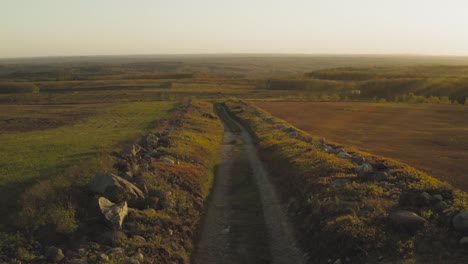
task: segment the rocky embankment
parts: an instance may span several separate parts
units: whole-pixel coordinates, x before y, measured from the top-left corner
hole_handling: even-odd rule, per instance
[[[369,154],[312,136],[290,125],[247,103],[241,101],[226,103],[230,110],[244,125],[250,128],[252,135],[256,138],[259,151],[270,172],[295,223],[297,234],[311,263],[347,263],[378,262],[385,263],[407,259],[419,259],[431,263],[459,263],[467,260],[468,226],[467,195],[451,186],[399,162]]]
[[[161,131],[146,134],[137,142],[112,155],[115,159],[114,172],[99,172],[92,178],[87,187],[87,192],[89,204],[78,231],[71,242],[56,241],[55,245],[44,246],[44,255],[36,259],[36,263],[72,263],[76,264],[93,263],[188,263],[190,257],[195,230],[202,214],[205,200],[212,181],[212,172],[222,135],[222,125],[213,112],[211,104],[197,101],[180,105],[175,115]]]

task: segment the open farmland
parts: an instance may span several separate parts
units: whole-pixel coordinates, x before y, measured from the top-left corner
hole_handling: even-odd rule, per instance
[[[256,102],[257,105],[278,117],[286,120],[299,128],[318,136],[357,148],[364,151],[392,158],[409,164],[466,191],[468,190],[467,176],[464,161],[468,160],[468,118],[468,107],[464,106],[444,105],[426,105],[355,103],[342,102],[336,103],[299,102]]]

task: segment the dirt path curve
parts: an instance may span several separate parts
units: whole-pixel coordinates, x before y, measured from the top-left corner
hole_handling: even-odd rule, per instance
[[[306,263],[300,250],[296,245],[292,229],[284,209],[277,195],[266,171],[258,156],[251,137],[243,127],[225,113],[223,116],[232,124],[237,125],[241,133],[233,134],[226,125],[222,150],[222,160],[217,169],[216,179],[211,199],[201,232],[199,241],[193,259],[194,264],[239,263],[242,259],[242,264],[253,263],[296,264]],[[239,175],[232,175],[233,167],[236,157],[240,157],[246,161],[246,165],[251,167],[249,176],[256,187],[260,212],[255,214],[256,219],[252,219],[252,212],[248,218],[240,218],[243,222],[241,227],[260,222],[262,227],[240,228],[235,232],[242,232],[255,233],[252,228],[256,230],[264,228],[267,233],[264,238],[257,234],[232,234],[231,227],[239,225],[238,208],[232,205],[231,198],[235,199],[239,197],[230,197],[232,192],[232,182],[236,180]],[[257,254],[261,249],[255,250],[257,243],[260,248],[261,244],[268,245],[269,257],[259,260]],[[233,236],[250,236],[256,245],[248,245],[249,241],[244,240],[242,244],[233,242]],[[230,143],[239,138],[243,143],[238,147]],[[239,252],[244,252],[243,258],[236,257]],[[245,207],[251,208],[256,206],[248,203]]]

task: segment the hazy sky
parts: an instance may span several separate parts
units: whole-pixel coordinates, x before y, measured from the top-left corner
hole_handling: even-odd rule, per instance
[[[0,57],[17,57],[63,55],[202,53],[280,53],[399,54],[435,54],[468,55],[468,1],[462,0],[272,0],[0,0]]]

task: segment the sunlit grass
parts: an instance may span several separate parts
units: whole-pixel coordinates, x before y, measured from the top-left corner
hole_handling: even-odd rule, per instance
[[[36,179],[52,178],[57,177],[71,166],[79,164],[95,168],[104,165],[99,160],[102,154],[107,154],[115,149],[120,143],[133,140],[150,128],[152,121],[165,117],[173,106],[173,102],[139,102],[135,103],[125,103],[110,105],[100,108],[96,105],[96,114],[91,117],[81,120],[73,124],[51,129],[26,132],[1,133],[0,138],[0,189],[7,189],[11,184],[32,182]]]

